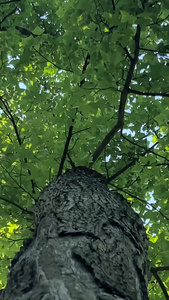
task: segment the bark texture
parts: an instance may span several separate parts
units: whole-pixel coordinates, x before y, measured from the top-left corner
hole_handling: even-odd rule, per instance
[[[68,171],[57,180],[52,182],[44,189],[35,206],[35,233],[33,238],[27,241],[13,260],[8,278],[7,286],[1,295],[1,299],[10,300],[111,300],[148,300],[147,289],[147,279],[148,267],[147,254],[148,242],[142,222],[138,215],[133,211],[128,203],[121,195],[112,193],[107,187],[105,178],[101,175],[94,171],[83,167],[79,167]]]

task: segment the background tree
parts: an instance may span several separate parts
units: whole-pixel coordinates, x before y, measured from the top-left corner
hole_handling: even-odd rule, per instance
[[[150,241],[149,253],[153,275],[149,291],[150,299],[169,299],[167,292],[169,261],[168,255],[169,239],[168,226],[169,212],[168,199],[169,195],[168,184],[169,150],[169,112],[168,43],[169,5],[167,0],[159,1],[121,1],[84,1],[80,0],[62,1],[0,1],[0,68],[1,72],[0,107],[0,125],[1,143],[0,163],[1,181],[0,204],[0,250],[1,288],[5,285],[8,264],[22,243],[23,239],[29,236],[32,220],[28,213],[43,187],[53,178],[72,166],[90,166],[107,177],[110,188],[121,193],[131,202],[134,209],[144,219]]]

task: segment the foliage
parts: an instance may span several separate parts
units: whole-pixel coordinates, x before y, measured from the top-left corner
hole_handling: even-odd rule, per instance
[[[149,0],[115,0],[94,0],[85,1],[81,0],[55,1],[6,0],[0,2],[0,68],[1,72],[0,87],[0,170],[1,185],[0,198],[0,267],[1,271],[0,288],[6,284],[7,265],[21,245],[24,238],[29,236],[32,222],[31,206],[36,200],[42,188],[55,176],[74,165],[87,165],[107,176],[110,188],[121,193],[131,202],[134,209],[139,213],[145,222],[150,243],[149,255],[153,274],[149,290],[150,299],[167,299],[167,290],[169,290],[169,231],[168,227],[169,215],[168,201],[169,197],[168,171],[169,163],[169,88],[168,65],[169,50],[168,41],[169,13],[169,2],[165,0],[161,1]]]

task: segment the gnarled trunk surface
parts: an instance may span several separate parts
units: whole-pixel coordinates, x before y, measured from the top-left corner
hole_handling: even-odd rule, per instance
[[[99,300],[147,300],[147,251],[148,243],[144,228],[141,220],[122,196],[109,191],[104,178],[96,172],[86,168],[80,167],[68,171],[57,180],[52,182],[44,189],[35,206],[35,233],[32,239],[26,241],[20,251],[13,260],[8,278],[7,286],[1,295],[1,299],[10,300]]]

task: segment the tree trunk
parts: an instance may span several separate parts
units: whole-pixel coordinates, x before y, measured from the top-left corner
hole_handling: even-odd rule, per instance
[[[35,234],[31,240],[27,240],[12,262],[7,285],[1,294],[1,299],[10,300],[99,300],[148,300],[147,289],[147,280],[148,266],[147,254],[148,242],[142,222],[138,215],[133,211],[128,203],[121,195],[113,193],[108,189],[105,177],[92,170],[81,166],[68,171],[57,180],[52,182],[44,189],[35,206]]]

